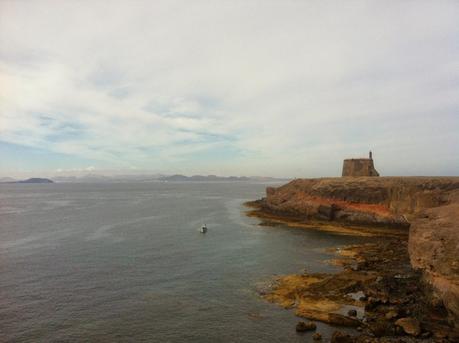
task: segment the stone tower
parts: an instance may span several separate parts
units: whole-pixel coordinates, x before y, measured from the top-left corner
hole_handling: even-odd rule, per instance
[[[342,176],[349,176],[353,177],[364,176],[379,176],[379,174],[375,169],[371,150],[369,153],[369,158],[345,159],[343,165]]]

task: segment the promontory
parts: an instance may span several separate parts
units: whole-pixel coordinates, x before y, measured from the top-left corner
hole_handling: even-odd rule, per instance
[[[452,329],[445,336],[456,337],[459,320],[459,177],[343,177],[339,178],[297,179],[277,188],[268,187],[264,198],[247,204],[254,209],[249,213],[272,223],[281,223],[297,227],[307,227],[358,235],[385,235],[392,238],[390,246],[381,260],[381,265],[385,263],[388,269],[395,267],[399,258],[394,251],[405,248],[407,265],[415,273],[420,274],[419,281],[422,287],[415,282],[413,287],[425,293],[425,297],[435,307],[440,306],[445,309],[445,320]],[[400,313],[408,308],[389,301],[380,296],[379,300],[373,297],[386,307],[384,320],[399,328],[411,320],[420,327],[413,313]],[[379,251],[384,244],[365,250],[365,246],[359,250],[362,262],[369,250]],[[388,287],[396,288],[398,280],[404,279],[403,274],[393,272],[393,282]],[[270,296],[270,300],[286,300],[285,293],[279,291]],[[366,256],[367,260],[361,264],[363,271],[378,258]],[[310,291],[303,283],[312,283],[311,278],[302,277],[303,286],[299,286],[304,294]],[[320,316],[305,305],[306,318],[310,312],[313,319],[320,320]],[[422,330],[415,329],[413,336],[421,335]],[[359,290],[354,282],[352,290]],[[414,290],[407,293],[407,297],[413,294]],[[365,308],[370,307],[366,298]],[[280,281],[287,284],[290,279]],[[426,326],[430,325],[430,320],[426,320]],[[315,276],[318,281],[323,276]]]

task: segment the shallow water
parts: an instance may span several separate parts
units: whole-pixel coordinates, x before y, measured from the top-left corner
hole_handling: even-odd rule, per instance
[[[309,342],[311,333],[300,335],[293,330],[298,318],[290,311],[264,301],[258,296],[257,289],[270,281],[275,275],[307,271],[332,271],[336,268],[322,262],[329,257],[324,248],[358,242],[363,238],[336,235],[320,231],[260,226],[258,219],[245,217],[242,202],[263,196],[266,184],[236,182],[232,183],[131,183],[109,184],[0,184],[0,341],[35,342],[79,341],[168,342]],[[318,330],[327,338],[334,329],[320,323]],[[204,235],[197,231],[204,222],[210,230]]]

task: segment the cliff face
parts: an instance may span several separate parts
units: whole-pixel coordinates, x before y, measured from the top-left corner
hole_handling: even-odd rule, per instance
[[[260,201],[260,211],[303,221],[336,222],[353,225],[399,227],[409,230],[409,247],[410,259],[413,267],[423,270],[426,279],[433,287],[435,296],[441,299],[455,321],[459,322],[459,177],[450,178],[416,177],[395,178],[387,177],[376,178],[368,177],[352,178],[298,179],[278,188],[267,188],[267,197]]]
[[[459,326],[459,189],[445,194],[447,198],[447,203],[439,207],[426,208],[420,215],[413,219],[410,230],[409,241],[409,250],[411,262],[414,268],[418,268],[423,270],[427,281],[435,288],[436,294],[454,316],[457,326]]]

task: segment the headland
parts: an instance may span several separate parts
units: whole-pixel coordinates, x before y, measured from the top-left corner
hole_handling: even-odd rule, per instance
[[[343,271],[336,274],[307,274],[286,276],[278,279],[275,288],[263,295],[266,299],[287,307],[294,307],[299,316],[339,325],[348,325],[358,327],[362,334],[350,338],[352,342],[379,337],[406,335],[415,340],[426,339],[453,341],[459,339],[459,211],[459,177],[368,177],[296,179],[278,188],[267,187],[265,198],[246,204],[252,208],[248,215],[260,217],[265,224],[282,224],[295,227],[312,228],[340,233],[380,237],[377,243],[338,249],[339,258],[332,262],[343,266]]]

